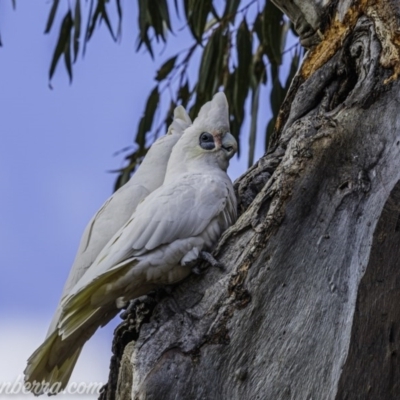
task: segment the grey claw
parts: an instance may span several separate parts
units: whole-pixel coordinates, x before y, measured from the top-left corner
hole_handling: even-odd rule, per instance
[[[205,251],[201,251],[199,255],[199,258],[205,261],[213,267],[216,267],[224,271],[225,267],[225,266],[214,258],[211,254]],[[208,268],[206,265],[202,264],[197,264],[192,270],[195,274],[199,275],[205,272]]]

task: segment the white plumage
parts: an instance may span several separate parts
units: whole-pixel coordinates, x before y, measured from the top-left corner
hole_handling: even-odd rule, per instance
[[[189,275],[193,263],[203,250],[211,250],[224,230],[236,220],[236,201],[231,181],[226,173],[229,161],[237,149],[237,143],[229,131],[228,106],[224,93],[217,93],[211,101],[203,106],[192,126],[187,129],[172,150],[163,185],[151,193],[137,207],[131,217],[105,245],[87,270],[68,291],[61,301],[59,317],[54,330],[30,358],[25,373],[27,382],[44,381],[50,384],[61,382],[55,391],[61,390],[66,385],[83,345],[99,326],[103,326],[118,313],[120,307],[132,299],[140,296],[159,286],[177,282]]]

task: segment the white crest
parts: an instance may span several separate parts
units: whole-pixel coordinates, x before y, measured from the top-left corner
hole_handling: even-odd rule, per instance
[[[202,106],[197,117],[194,122],[193,125],[200,127],[208,131],[212,131],[216,129],[225,131],[229,131],[229,112],[228,103],[225,95],[223,92],[219,92],[214,95],[213,99]]]

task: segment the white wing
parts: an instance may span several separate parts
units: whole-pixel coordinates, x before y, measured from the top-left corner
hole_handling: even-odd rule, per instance
[[[98,279],[102,280],[102,276],[124,264],[124,262],[134,257],[143,257],[147,252],[165,244],[169,244],[178,240],[200,235],[216,217],[220,222],[222,232],[236,220],[236,201],[229,178],[223,179],[217,176],[198,174],[184,174],[179,180],[168,185],[161,187],[148,196],[144,202],[138,206],[132,217],[113,237],[104,248],[91,266],[74,287],[65,301],[66,303],[79,292],[83,290]]]

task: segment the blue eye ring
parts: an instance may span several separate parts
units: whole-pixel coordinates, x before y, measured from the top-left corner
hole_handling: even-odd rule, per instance
[[[207,132],[202,132],[199,138],[199,146],[206,150],[211,150],[215,148],[214,138],[213,135]]]

